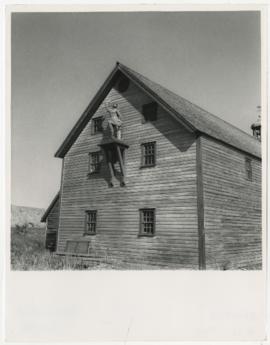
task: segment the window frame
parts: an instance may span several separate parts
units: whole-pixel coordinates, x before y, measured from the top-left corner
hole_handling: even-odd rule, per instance
[[[253,174],[252,163],[252,159],[249,157],[245,157],[245,174],[246,180],[251,181],[253,181]]]
[[[89,154],[88,160],[89,158],[88,165],[88,175],[96,174],[100,173],[101,167],[101,151],[95,151],[93,152],[89,152],[88,156]],[[93,163],[93,157],[95,154],[98,158],[98,162]],[[94,170],[93,168],[94,166]]]
[[[148,141],[150,142],[145,142],[141,143],[141,168],[148,168],[155,167],[156,165],[156,152],[157,154],[156,145],[156,141]],[[145,151],[147,145],[151,145],[149,144],[153,144],[153,152],[150,156],[150,154],[146,154]],[[146,157],[150,157],[153,156],[153,163],[149,164],[146,164]]]
[[[94,134],[94,135],[99,133],[103,133],[103,128],[102,126],[103,118],[102,116],[98,116],[92,119],[93,122],[92,123],[92,134]],[[98,126],[97,122],[100,121],[100,123]]]
[[[84,232],[85,237],[86,235],[92,235],[90,236],[96,235],[97,231],[97,210],[86,210],[85,213],[85,217]],[[89,231],[88,226],[88,224],[94,225],[94,231]],[[94,215],[94,220],[90,220],[87,218],[91,215]]]
[[[139,233],[139,237],[155,237],[156,235],[156,209],[154,208],[142,208],[140,209],[139,210],[140,220]],[[145,224],[144,219],[144,212],[148,212],[146,211],[150,212],[149,211],[153,212],[153,220],[152,224],[153,228],[153,232],[151,234],[151,232],[149,233],[144,231],[145,228],[144,227]]]

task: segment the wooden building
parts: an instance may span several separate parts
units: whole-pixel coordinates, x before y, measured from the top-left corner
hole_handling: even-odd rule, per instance
[[[79,255],[83,257],[113,258],[135,264],[146,264],[150,267],[197,269],[261,268],[261,149],[259,140],[204,110],[118,62],[115,67],[55,154],[63,161],[60,193],[42,219],[47,219],[48,231],[57,231],[57,253]],[[121,127],[111,125],[112,111],[121,115]],[[116,128],[120,136],[112,132],[112,128]],[[53,220],[51,227],[50,216]]]

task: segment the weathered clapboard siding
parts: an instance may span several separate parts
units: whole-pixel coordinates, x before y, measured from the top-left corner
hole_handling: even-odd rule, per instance
[[[56,249],[57,234],[59,223],[59,213],[60,207],[59,196],[48,214],[46,221],[46,240],[45,247],[53,251]]]
[[[57,231],[58,227],[59,219],[59,198],[58,198],[47,217],[47,230],[48,232],[53,231]]]
[[[201,138],[202,146],[202,162],[204,198],[204,218],[205,236],[206,268],[228,268],[247,267],[251,265],[261,267],[261,163],[259,159],[204,136]],[[245,160],[246,156],[252,159],[252,181],[246,179]]]
[[[141,262],[163,266],[170,265],[181,268],[198,268],[198,238],[196,172],[196,141],[195,136],[182,127],[159,107],[158,112],[158,121],[150,123],[142,123],[141,108],[143,104],[152,101],[135,86],[131,84],[128,91],[121,95],[114,87],[99,108],[95,116],[106,112],[104,103],[111,102],[116,102],[123,118],[123,139],[129,146],[125,153],[126,177],[126,187],[121,187],[119,182],[112,188],[108,188],[109,174],[107,164],[103,160],[100,173],[87,178],[88,170],[88,159],[89,152],[97,150],[104,134],[91,135],[91,121],[87,124],[64,158],[61,194],[61,208],[57,252],[65,252],[66,240],[74,238],[83,238],[91,241],[91,256],[104,257],[110,255],[131,262]],[[139,212],[140,208],[156,208],[156,236],[152,238],[139,237]],[[141,162],[141,150],[140,143],[156,140],[157,154],[156,166],[152,168],[140,168]],[[85,210],[97,210],[97,234],[93,236],[84,236]]]

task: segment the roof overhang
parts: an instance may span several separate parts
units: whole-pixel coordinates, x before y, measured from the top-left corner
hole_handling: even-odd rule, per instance
[[[50,212],[59,198],[60,194],[60,191],[59,191],[54,198],[47,209],[43,215],[41,219],[41,223],[42,221],[43,223],[47,221],[46,220]]]
[[[138,73],[117,62],[115,67],[109,75],[87,107],[60,147],[55,154],[55,157],[63,158],[69,150],[86,125],[95,114],[98,108],[120,76],[125,76],[152,99],[188,131],[197,135],[203,133],[247,153],[260,158],[259,149],[254,148],[255,143],[251,143],[251,139],[247,134],[206,111],[190,102],[180,97],[185,106],[191,107],[191,111],[184,108],[175,107],[173,102],[167,97],[163,97],[162,94],[155,86],[162,87],[155,83],[154,87],[150,86],[152,82]],[[199,123],[193,120],[193,112],[198,113],[200,117],[197,116],[197,121],[200,119]],[[230,130],[237,140],[231,141],[232,136]],[[244,145],[239,137],[249,144]],[[162,88],[166,93],[170,92],[167,88]]]
[[[83,129],[95,113],[98,108],[113,86],[121,74],[125,76],[135,84],[147,94],[163,108],[177,121],[189,131],[194,133],[196,130],[193,126],[184,119],[180,114],[175,111],[165,102],[156,94],[133,75],[132,75],[126,70],[124,66],[117,62],[117,64],[89,104],[77,122],[68,135],[55,154],[55,157],[64,158],[64,157],[79,135]]]

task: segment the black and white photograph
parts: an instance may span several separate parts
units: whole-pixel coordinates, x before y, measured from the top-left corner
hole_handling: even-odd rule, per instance
[[[251,4],[94,4],[27,4],[5,6],[4,108],[3,130],[4,174],[4,207],[0,208],[3,215],[4,271],[0,271],[4,288],[3,328],[5,342],[39,343],[120,342],[185,342],[269,342],[267,327],[267,260],[269,247],[267,221],[268,122],[267,109],[267,6]]]
[[[259,11],[163,12],[15,13],[11,15],[11,269],[16,270],[212,270],[262,270],[261,125],[261,39]]]

